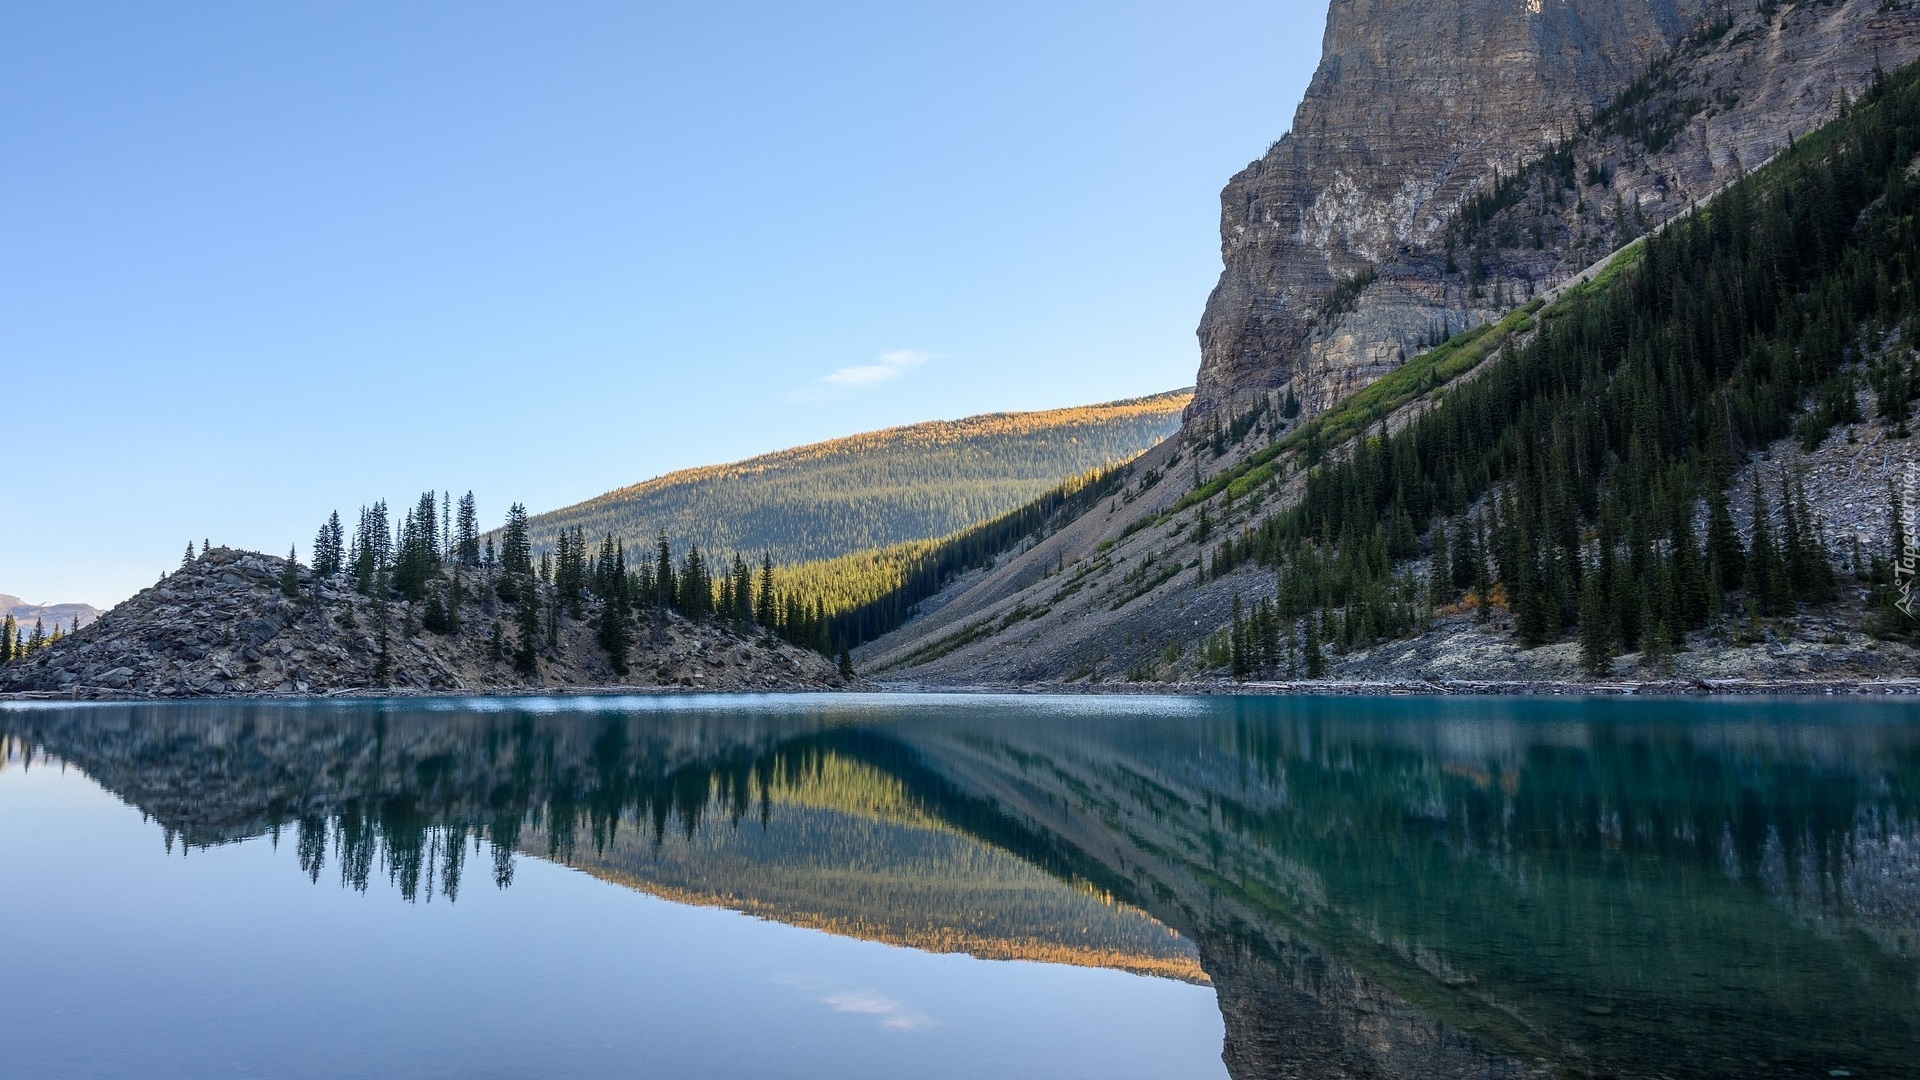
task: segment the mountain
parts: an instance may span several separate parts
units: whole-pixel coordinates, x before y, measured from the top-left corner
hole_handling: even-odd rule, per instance
[[[1826,127],[1783,130],[1771,163],[1535,298],[1481,325],[1417,352],[1365,387],[1292,412],[1257,394],[1235,413],[1195,416],[1180,436],[1086,485],[1099,497],[1061,506],[971,552],[926,556],[945,567],[942,591],[888,599],[909,621],[855,653],[864,673],[904,681],[948,683],[1242,677],[1431,681],[1613,679],[1842,681],[1907,676],[1920,661],[1898,564],[1907,538],[1901,486],[1920,464],[1910,425],[1920,374],[1915,200],[1920,198],[1920,66],[1875,77]],[[1512,175],[1522,186],[1471,204],[1447,226],[1497,263],[1501,233],[1522,238],[1513,260],[1534,251],[1519,226],[1581,196],[1587,148],[1651,136],[1671,95],[1766,33],[1801,65],[1829,61],[1811,42],[1848,40],[1865,55],[1913,56],[1917,21],[1910,7],[1831,4],[1757,11],[1705,27],[1597,113],[1604,124]],[[1679,145],[1719,118],[1700,114],[1663,136]]]
[[[591,543],[612,532],[631,551],[651,548],[656,533],[665,529],[676,552],[691,544],[718,555],[770,553],[779,564],[829,558],[865,549],[941,536],[1011,510],[1070,477],[1110,463],[1130,459],[1177,429],[1188,390],[1098,405],[1027,413],[1000,413],[886,429],[795,448],[730,464],[679,471],[530,519],[530,531],[536,550],[551,548],[562,530],[581,529]]]
[[[57,627],[65,631],[72,630],[77,619],[79,626],[85,627],[103,614],[91,605],[80,603],[37,605],[28,604],[19,597],[0,593],[0,619],[9,614],[14,617],[17,625],[30,631],[36,620],[42,620],[48,633]]]
[[[1260,393],[1289,387],[1310,413],[1329,407],[1451,331],[1496,321],[1514,307],[1569,280],[1606,253],[1684,210],[1831,118],[1874,77],[1920,56],[1920,23],[1911,0],[1709,5],[1693,0],[1346,0],[1330,8],[1323,59],[1288,133],[1222,192],[1222,274],[1198,327],[1202,356],[1193,413],[1198,417],[1245,407]]]

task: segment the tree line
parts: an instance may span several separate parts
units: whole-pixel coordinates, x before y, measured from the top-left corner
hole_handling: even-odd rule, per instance
[[[47,628],[43,617],[36,617],[30,631],[18,623],[14,615],[8,612],[0,622],[0,665],[18,659],[22,660],[61,641],[64,637],[79,630],[79,617],[75,614],[71,626],[64,629],[56,623],[51,630]]]
[[[486,594],[508,604],[508,617],[484,628],[493,657],[529,677],[538,675],[540,655],[558,645],[565,620],[590,623],[615,672],[625,676],[642,619],[662,620],[669,611],[691,620],[724,623],[743,633],[759,633],[830,655],[840,643],[843,669],[849,667],[844,644],[834,637],[823,603],[777,587],[771,555],[764,555],[756,568],[739,553],[724,561],[693,546],[676,555],[662,530],[651,549],[630,559],[624,542],[609,532],[594,546],[580,527],[558,533],[552,546],[536,555],[525,505],[512,503],[500,528],[482,535],[474,495],[427,491],[395,521],[384,499],[362,507],[350,533],[337,510],[320,526],[311,548],[315,579],[336,581],[375,600],[376,679],[388,674],[389,603],[403,602],[409,626],[417,609],[421,629],[444,636],[467,632],[462,612],[472,600],[482,600],[485,614],[495,607]],[[283,587],[290,596],[302,595],[291,551]]]

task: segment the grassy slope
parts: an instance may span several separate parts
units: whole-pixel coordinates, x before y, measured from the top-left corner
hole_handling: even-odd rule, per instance
[[[646,546],[664,528],[678,551],[691,542],[718,554],[770,552],[780,564],[824,559],[945,535],[1013,509],[1067,479],[1109,462],[1128,459],[1177,429],[1189,392],[1177,391],[1146,398],[1044,412],[995,414],[883,430],[796,448],[732,464],[684,470],[534,518],[531,523],[536,548],[550,545],[559,530],[580,527],[592,541],[611,532],[629,546]]]

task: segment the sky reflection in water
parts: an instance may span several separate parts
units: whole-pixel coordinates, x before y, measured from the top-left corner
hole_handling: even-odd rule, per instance
[[[5,1070],[33,1076],[364,1075],[1037,1076],[1526,1075],[1541,1067],[1599,1075],[1920,1076],[1920,709],[1887,703],[1159,699],[741,698],[0,708],[0,923],[12,928],[0,985],[10,1031]]]

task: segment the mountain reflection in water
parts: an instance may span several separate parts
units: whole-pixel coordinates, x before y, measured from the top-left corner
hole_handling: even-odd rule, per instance
[[[1226,1028],[1225,1062],[1232,1076],[1694,1076],[1920,1076],[1920,709],[1901,705],[1815,702],[1613,702],[1308,699],[834,698],[196,705],[0,710],[10,761],[46,754],[72,764],[159,822],[169,847],[288,835],[304,873],[358,888],[385,874],[409,900],[455,900],[476,874],[508,887],[518,851],[664,897],[927,950],[1109,967],[1214,985]]]

